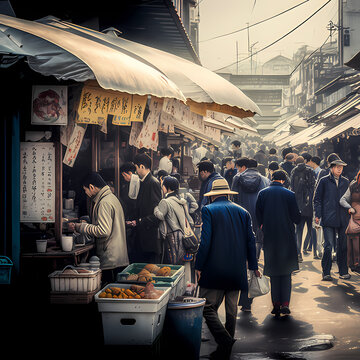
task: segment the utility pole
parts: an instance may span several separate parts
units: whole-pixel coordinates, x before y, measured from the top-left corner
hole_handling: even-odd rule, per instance
[[[339,61],[339,65],[342,66],[343,66],[343,49],[344,51],[343,44],[343,0],[338,0],[338,45]]]
[[[238,41],[236,41],[236,75],[240,74],[238,73],[238,69],[239,65],[238,62],[239,62],[238,55]]]

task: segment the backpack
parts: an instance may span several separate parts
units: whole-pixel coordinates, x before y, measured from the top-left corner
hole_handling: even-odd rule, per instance
[[[308,217],[312,217],[313,213],[313,199],[315,180],[315,175],[312,169],[306,167],[304,171],[298,171],[294,172],[294,190],[296,199],[301,215]]]

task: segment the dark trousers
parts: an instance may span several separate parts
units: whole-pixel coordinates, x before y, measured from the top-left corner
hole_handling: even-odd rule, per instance
[[[306,250],[310,242],[311,245],[313,242],[312,238],[313,234],[312,229],[312,217],[309,217],[301,216],[301,220],[299,224],[296,227],[297,245],[298,255],[301,255],[302,242],[303,232],[305,224],[306,222],[307,228],[307,232],[305,240],[303,249]]]
[[[287,275],[277,276],[270,276],[271,290],[271,295],[272,301],[274,306],[281,306],[279,305],[289,306],[290,299],[291,293],[291,274]]]
[[[241,289],[240,294],[238,305],[246,308],[250,308],[252,304],[253,300],[253,298],[249,298],[248,295],[248,290],[242,290]]]
[[[332,264],[332,250],[336,248],[336,255],[337,263],[340,275],[344,275],[348,273],[347,258],[347,241],[345,233],[345,227],[334,228],[332,227],[323,227],[324,237],[324,251],[322,259],[322,269],[324,275],[330,275]]]
[[[206,298],[206,301],[203,313],[206,323],[210,331],[218,345],[225,348],[233,346],[234,340],[237,311],[237,306],[239,294],[239,291],[229,291],[218,289],[214,289],[200,288],[199,295],[200,298]],[[224,299],[225,300],[226,322],[224,327],[218,316],[218,310]]]

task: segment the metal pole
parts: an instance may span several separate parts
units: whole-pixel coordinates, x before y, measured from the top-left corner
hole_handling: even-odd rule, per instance
[[[238,60],[239,62],[238,55],[238,41],[236,41],[236,75],[238,75]]]
[[[343,0],[338,0],[338,43],[339,61],[339,65],[342,66],[343,66],[343,20]]]

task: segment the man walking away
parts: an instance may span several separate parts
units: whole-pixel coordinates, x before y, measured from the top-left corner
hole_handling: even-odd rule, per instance
[[[207,204],[208,202],[208,198],[203,196],[205,195],[204,194],[210,191],[212,186],[213,181],[217,179],[223,179],[223,177],[218,173],[215,170],[214,164],[210,161],[209,160],[206,160],[202,161],[197,165],[198,169],[198,175],[201,182],[202,182],[199,195],[199,210],[201,210],[203,206]]]
[[[211,191],[204,195],[211,199],[211,203],[202,208],[202,215],[203,223],[200,246],[196,259],[195,268],[200,287],[200,297],[207,298],[203,314],[209,329],[218,345],[217,349],[210,357],[214,359],[228,359],[231,353],[231,349],[236,339],[234,339],[239,291],[248,289],[247,272],[247,263],[249,269],[255,271],[256,276],[260,276],[256,256],[254,235],[252,229],[250,216],[247,211],[228,199],[228,195],[235,193],[230,189],[225,179],[218,179],[213,182]],[[223,300],[225,300],[226,322],[224,327],[218,316],[218,310]]]
[[[231,187],[233,179],[237,172],[237,170],[235,167],[235,160],[231,157],[225,157],[223,161],[225,165],[224,177],[227,181],[229,185],[229,187]]]
[[[314,251],[314,258],[316,255],[316,248],[314,241],[312,228],[313,208],[313,196],[315,184],[315,173],[309,166],[305,165],[303,156],[299,156],[296,161],[296,166],[291,173],[291,190],[294,192],[298,207],[301,214],[301,222],[296,226],[296,230],[298,253],[298,258],[299,262],[303,261],[301,253],[304,226],[307,225],[307,232],[303,251],[304,255],[308,255],[307,248],[310,243],[310,249],[313,245]]]
[[[280,164],[280,168],[287,172],[287,173],[289,177],[291,176],[291,172],[294,167],[294,156],[292,153],[288,153],[290,154],[287,154],[284,161]]]
[[[271,285],[271,294],[273,306],[272,314],[278,316],[282,314],[286,315],[290,313],[289,305],[291,293],[291,273],[299,269],[297,258],[297,248],[294,223],[299,224],[301,217],[296,201],[295,194],[282,186],[286,179],[286,173],[282,170],[278,170],[273,173],[273,180],[269,187],[265,188],[259,193],[256,205],[256,213],[259,226],[261,227],[264,235],[264,242],[263,246],[264,256],[264,274],[270,277]]]
[[[349,216],[344,208],[340,204],[340,200],[347,190],[349,185],[349,180],[341,175],[344,166],[348,165],[339,158],[330,162],[330,173],[326,176],[320,179],[315,191],[314,200],[315,222],[323,227],[324,237],[324,250],[322,260],[323,281],[332,281],[331,273],[332,261],[332,249],[336,249],[336,257],[341,279],[349,279],[347,260],[347,242],[345,232],[349,220]]]

